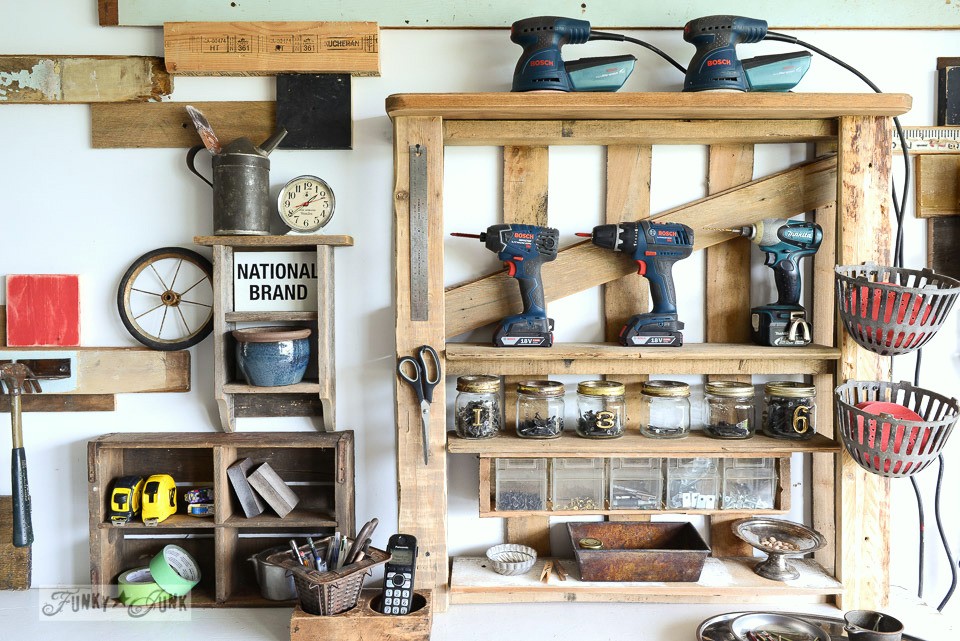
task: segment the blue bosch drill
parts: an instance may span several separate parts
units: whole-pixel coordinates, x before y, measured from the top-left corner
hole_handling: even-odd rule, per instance
[[[803,257],[814,255],[820,247],[823,236],[822,228],[816,223],[796,220],[776,219],[766,219],[754,225],[722,230],[749,238],[766,254],[765,264],[773,269],[778,298],[775,303],[751,308],[751,337],[757,344],[773,346],[801,346],[811,343],[811,333],[804,308],[800,305],[801,281],[799,262]]]
[[[546,316],[544,290],[541,275],[541,265],[557,258],[560,231],[553,228],[530,225],[512,224],[491,225],[485,232],[478,234],[452,233],[453,236],[479,239],[505,263],[509,276],[518,280],[523,306],[523,313],[503,318],[494,335],[494,345],[500,347],[551,347],[553,343],[553,332],[554,321]]]
[[[607,224],[594,227],[592,234],[582,233],[577,236],[591,237],[593,244],[599,247],[625,253],[638,264],[638,274],[648,279],[653,303],[653,311],[632,316],[620,332],[619,339],[623,346],[681,346],[683,342],[682,330],[685,326],[678,319],[672,268],[674,263],[691,255],[694,243],[694,231],[689,227],[679,223],[660,223],[648,221],[640,221],[615,224]]]

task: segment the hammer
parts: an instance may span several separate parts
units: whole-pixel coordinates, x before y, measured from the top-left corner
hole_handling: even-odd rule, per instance
[[[15,362],[0,365],[0,393],[5,388],[11,399],[11,416],[13,448],[11,458],[11,464],[13,504],[13,546],[18,547],[28,547],[34,540],[31,516],[31,503],[28,484],[27,467],[22,432],[21,393],[41,392],[40,385],[32,371],[24,364]]]

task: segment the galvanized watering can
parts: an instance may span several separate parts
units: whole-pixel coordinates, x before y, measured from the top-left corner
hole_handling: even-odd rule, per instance
[[[188,169],[213,188],[214,235],[268,235],[274,209],[269,196],[269,176],[270,162],[268,157],[287,134],[286,129],[280,128],[258,147],[246,138],[240,138],[226,145],[218,152],[219,145],[211,149],[213,176],[212,182],[198,172],[194,164],[196,155],[206,146],[200,144],[190,149],[186,158]]]

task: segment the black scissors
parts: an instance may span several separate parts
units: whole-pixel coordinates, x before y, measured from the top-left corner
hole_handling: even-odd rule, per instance
[[[440,362],[439,357],[435,349],[427,344],[420,347],[416,358],[408,356],[402,357],[397,361],[397,374],[413,388],[420,402],[420,406],[423,440],[423,455],[425,466],[429,461],[429,428],[430,408],[433,398],[433,391],[441,378]],[[429,354],[431,358],[435,377],[431,379],[427,365],[425,354]],[[409,375],[402,369],[408,362],[413,368],[413,374]]]

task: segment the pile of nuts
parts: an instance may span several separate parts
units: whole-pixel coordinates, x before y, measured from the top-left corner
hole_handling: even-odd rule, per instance
[[[799,551],[799,546],[790,542],[779,540],[773,536],[769,536],[759,540],[759,544],[766,549],[779,552],[788,552]]]

